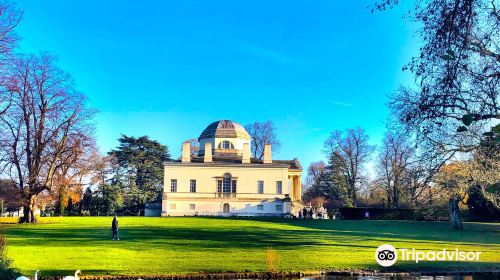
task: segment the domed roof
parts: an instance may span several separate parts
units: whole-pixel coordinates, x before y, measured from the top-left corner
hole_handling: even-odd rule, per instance
[[[200,135],[199,140],[213,138],[231,138],[250,139],[250,136],[243,126],[238,123],[228,120],[220,120],[210,124]]]

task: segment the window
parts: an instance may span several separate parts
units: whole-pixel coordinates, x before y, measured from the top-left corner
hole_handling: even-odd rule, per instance
[[[195,191],[196,193],[196,180],[190,180],[190,192],[194,193]]]
[[[217,180],[217,192],[219,193],[223,193],[222,195],[226,197],[234,197],[236,196],[237,188],[237,180],[232,177],[230,173],[225,173],[223,177],[223,178]]]
[[[236,193],[236,180],[232,180],[231,182],[232,188],[231,186],[231,191],[232,193]]]
[[[283,211],[283,209],[282,205],[276,205],[276,211],[281,212]]]
[[[231,192],[231,175],[227,173],[224,175],[223,182],[223,186],[222,190],[224,193],[228,193]]]
[[[175,210],[176,208],[176,204],[170,204],[170,208],[171,210]]]
[[[259,211],[263,211],[264,207],[263,205],[257,205],[257,210]]]
[[[217,180],[217,192],[220,193],[222,192],[222,180]]]
[[[282,194],[282,181],[276,181],[276,193],[278,194]]]
[[[219,145],[219,149],[234,149],[234,145],[229,141],[226,140],[222,141]]]
[[[177,192],[177,179],[171,179],[171,192]]]
[[[191,210],[195,210],[196,208],[195,204],[189,204],[189,209]]]
[[[258,181],[258,192],[259,194],[263,194],[264,192],[264,181]]]

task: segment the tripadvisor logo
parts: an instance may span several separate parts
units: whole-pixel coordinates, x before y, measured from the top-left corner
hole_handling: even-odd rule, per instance
[[[399,251],[390,244],[383,244],[376,249],[375,254],[375,259],[379,265],[386,267],[394,265],[398,259],[398,258],[403,261],[415,261],[416,264],[420,261],[479,261],[481,252],[468,251],[452,250],[443,249],[438,251],[426,251],[411,249],[399,249]]]

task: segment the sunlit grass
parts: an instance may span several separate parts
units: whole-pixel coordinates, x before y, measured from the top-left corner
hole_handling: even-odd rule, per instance
[[[469,251],[482,251],[480,263],[450,262],[446,263],[428,262],[412,263],[399,261],[393,268],[406,270],[451,269],[500,269],[500,224],[467,223],[463,232],[452,231],[448,223],[396,221],[346,221],[261,219],[257,220],[201,218],[160,218],[126,217],[120,218],[120,241],[112,242],[111,227],[111,218],[99,217],[66,217],[42,219],[43,224],[33,225],[4,224],[8,241],[8,256],[14,260],[14,265],[27,275],[40,268],[45,275],[68,275],[80,268],[84,275],[97,274],[165,274],[178,273],[268,271],[268,251],[270,247],[276,254],[276,269],[283,271],[308,271],[334,269],[380,269],[374,259],[375,248],[387,242],[398,248],[412,248],[429,250],[458,249]]]

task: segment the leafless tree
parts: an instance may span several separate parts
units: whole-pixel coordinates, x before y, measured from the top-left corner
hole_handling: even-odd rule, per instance
[[[281,145],[279,141],[276,133],[276,129],[272,121],[266,121],[264,122],[255,122],[251,124],[246,124],[245,128],[250,135],[252,140],[251,144],[251,148],[253,157],[258,159],[262,159],[264,154],[264,146],[271,143],[273,151],[278,151]]]
[[[336,174],[340,174],[348,187],[348,194],[347,196],[353,206],[357,206],[357,192],[359,188],[359,184],[362,178],[362,166],[367,162],[376,148],[368,143],[368,136],[361,127],[354,129],[348,129],[344,132],[336,130],[332,132],[328,139],[324,142],[324,152],[329,159],[331,167]]]
[[[94,112],[86,107],[84,95],[76,91],[71,76],[54,66],[54,58],[46,54],[38,55],[18,56],[12,64],[6,82],[1,85],[5,91],[11,93],[11,105],[0,118],[0,162],[6,171],[16,183],[23,196],[23,207],[24,217],[22,222],[36,222],[35,212],[37,195],[45,190],[50,192],[58,179],[66,172],[66,176],[75,170],[71,168],[76,163],[75,156],[81,152],[84,143],[90,139],[93,131],[91,119]]]
[[[194,138],[184,141],[190,142],[191,146],[190,150],[191,152],[191,157],[197,157],[200,149],[200,144],[198,140],[199,139]]]
[[[326,168],[326,163],[322,161],[317,161],[319,162],[313,162],[309,165],[308,170],[308,174],[306,180],[306,186],[309,187],[315,185],[319,185],[320,181],[321,180]]]
[[[415,77],[416,85],[401,87],[392,97],[389,105],[392,113],[404,127],[406,133],[416,135],[418,144],[428,146],[433,162],[441,158],[445,162],[431,166],[443,165],[446,161],[455,157],[471,157],[479,147],[483,134],[488,134],[500,141],[499,129],[500,109],[499,101],[500,85],[500,12],[498,8],[498,1],[484,0],[426,0],[424,1],[414,1],[414,6],[409,12],[409,17],[419,23],[420,28],[418,35],[423,43],[418,54],[402,69],[411,71]],[[450,214],[453,227],[462,229],[458,203],[464,198],[457,192],[450,198]],[[398,0],[381,0],[375,5],[378,9],[383,10],[398,4]]]
[[[21,19],[22,14],[11,2],[5,1],[0,1],[0,84],[6,75],[7,67],[12,57],[12,51],[15,47],[18,40],[18,35],[13,31]],[[7,108],[11,105],[10,93],[0,89],[0,115],[6,112]]]
[[[387,193],[387,206],[396,208],[399,207],[400,201],[404,191],[404,188],[408,186],[410,166],[414,161],[414,155],[415,149],[408,143],[408,139],[404,135],[388,132],[387,132],[383,140],[383,144],[378,156],[378,176]]]

